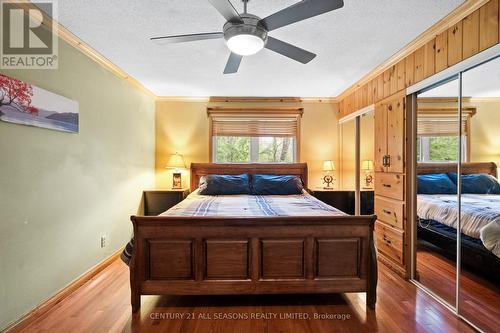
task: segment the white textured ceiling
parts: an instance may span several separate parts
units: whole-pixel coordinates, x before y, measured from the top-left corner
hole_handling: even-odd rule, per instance
[[[148,40],[151,36],[221,31],[225,20],[206,0],[60,0],[59,4],[59,22],[115,64],[134,77],[159,96],[336,96],[463,2],[463,0],[344,0],[345,6],[338,10],[270,32],[270,35],[318,54],[309,64],[303,65],[265,49],[255,55],[243,58],[238,74],[226,75],[222,74],[229,52],[223,40],[208,40],[182,44],[158,45]],[[296,0],[250,0],[248,12],[265,17],[298,1]],[[232,0],[234,6],[242,12],[241,1]]]

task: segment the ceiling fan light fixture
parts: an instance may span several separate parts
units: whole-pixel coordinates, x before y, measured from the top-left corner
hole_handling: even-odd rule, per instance
[[[265,45],[264,40],[257,36],[250,34],[240,34],[230,37],[226,42],[228,47],[231,51],[235,53],[243,56],[247,56],[255,54],[264,48]]]
[[[326,13],[344,6],[344,0],[303,0],[274,13],[262,19],[255,15],[248,13],[247,8],[248,0],[242,0],[244,5],[244,12],[240,13],[235,9],[230,0],[208,0],[212,5],[226,20],[222,32],[213,32],[168,36],[151,37],[151,40],[158,41],[163,40],[169,43],[180,43],[200,40],[224,38],[228,47],[231,51],[224,70],[223,74],[232,74],[237,72],[243,56],[254,55],[264,47],[274,52],[301,63],[306,64],[315,58],[316,54],[275,38],[269,37],[267,32]]]
[[[265,47],[267,39],[267,31],[262,26],[258,24],[260,17],[246,13],[241,15],[242,22],[234,22],[230,21],[225,24],[223,28],[224,38],[229,49],[234,53],[243,56],[247,56],[255,54]]]

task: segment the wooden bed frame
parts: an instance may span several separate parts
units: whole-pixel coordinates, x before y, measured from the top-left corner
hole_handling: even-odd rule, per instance
[[[366,305],[374,309],[376,300],[377,262],[373,236],[375,216],[348,216],[296,217],[184,217],[160,216],[132,216],[134,231],[134,248],[130,264],[130,277],[132,312],[140,310],[140,295],[180,295],[324,293],[367,292]],[[196,190],[200,176],[210,174],[271,174],[300,176],[307,188],[307,164],[225,164],[193,163],[191,167],[191,190]]]
[[[457,172],[457,163],[427,163],[423,162],[417,164],[417,174],[425,174],[448,173]],[[491,162],[479,162],[475,163],[461,163],[461,174],[485,173],[497,177],[497,167],[495,163]]]

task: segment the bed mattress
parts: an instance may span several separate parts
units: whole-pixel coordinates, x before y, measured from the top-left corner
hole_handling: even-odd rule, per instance
[[[461,199],[462,203],[461,216],[461,232],[466,235],[481,240],[484,246],[498,257],[500,257],[500,195],[495,195],[463,194]],[[433,220],[456,229],[458,221],[458,202],[457,195],[418,195],[417,206],[417,214],[420,219],[429,220]]]

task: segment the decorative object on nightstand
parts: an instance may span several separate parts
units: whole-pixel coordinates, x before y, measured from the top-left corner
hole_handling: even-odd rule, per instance
[[[334,178],[335,165],[333,161],[329,160],[325,160],[323,163],[323,170],[324,172],[323,183],[327,185],[323,188],[326,189],[333,189],[335,184],[335,176]],[[332,184],[332,186],[329,185]]]
[[[173,169],[173,180],[172,189],[181,189],[182,187],[182,183],[181,170],[186,169],[186,165],[185,163],[182,155],[176,152],[176,153],[171,155],[168,163],[166,168],[169,169]]]
[[[372,170],[374,169],[374,165],[372,160],[364,160],[362,161],[361,170],[363,170],[365,174],[365,175],[363,188],[368,189],[374,188],[373,187],[373,179]]]

